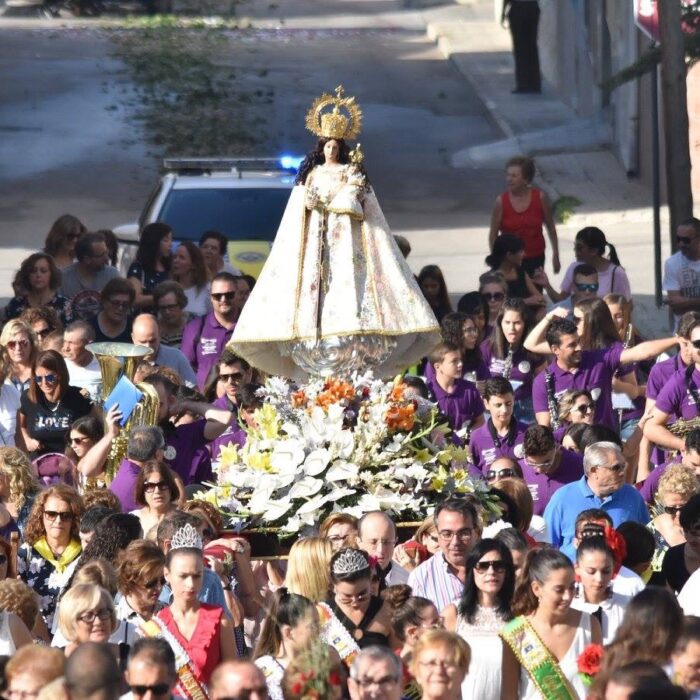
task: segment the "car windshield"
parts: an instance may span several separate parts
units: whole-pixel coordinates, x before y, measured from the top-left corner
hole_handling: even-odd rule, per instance
[[[213,230],[223,233],[231,240],[256,240],[273,241],[291,191],[286,188],[223,188],[219,189],[172,189],[168,195],[157,220],[168,224],[172,227],[176,240],[198,240],[204,231]]]

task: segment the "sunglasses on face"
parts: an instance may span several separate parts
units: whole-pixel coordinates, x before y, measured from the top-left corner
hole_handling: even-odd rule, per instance
[[[231,382],[235,383],[240,382],[244,375],[241,373],[230,373],[226,374],[220,374],[218,378],[222,383],[226,383]]]
[[[26,348],[29,344],[29,342],[26,338],[21,340],[11,340],[7,342],[7,347],[12,350],[16,348]]]
[[[577,289],[582,292],[597,292],[599,288],[599,283],[574,283]]]
[[[700,350],[700,339],[698,339],[690,341],[694,348]]]
[[[146,482],[144,485],[144,490],[147,492],[152,493],[156,491],[156,490],[161,491],[165,491],[170,489],[168,485],[164,480],[159,482]]]
[[[507,468],[499,471],[490,470],[486,472],[486,481],[494,481],[503,478],[507,478],[516,476],[515,470],[511,468]]]
[[[35,375],[35,382],[39,385],[44,383],[49,384],[55,384],[57,380],[57,375],[51,373],[46,375],[40,376],[42,375]]]
[[[39,330],[35,330],[35,333],[38,337],[43,339],[46,336],[55,330],[55,329],[51,327],[47,327]]]
[[[681,512],[683,506],[664,506],[663,509],[665,513],[671,515],[669,516],[674,517]]]
[[[596,465],[597,468],[605,469],[610,471],[616,474],[620,474],[625,470],[626,466],[618,463],[610,466],[604,465]]]
[[[693,238],[684,236],[682,236],[676,235],[676,240],[679,245],[688,245],[692,242]]]
[[[142,696],[150,691],[153,695],[158,696],[168,694],[170,690],[170,685],[166,683],[160,683],[162,684],[148,685],[128,685],[133,695],[138,696]]]
[[[43,514],[48,520],[53,522],[57,520],[62,521],[72,521],[73,517],[73,513],[70,511],[60,511],[44,510]]]
[[[505,297],[505,293],[501,292],[495,293],[481,293],[482,298],[486,301],[493,301],[500,302],[504,301]]]
[[[79,436],[77,437],[70,437],[69,440],[70,444],[81,444],[85,442],[90,440],[90,438],[85,436]]]
[[[496,573],[500,573],[504,572],[506,567],[504,562],[501,560],[494,560],[490,561],[481,561],[476,563],[474,568],[477,572],[482,573],[486,573],[490,568]]]
[[[226,292],[222,293],[212,293],[211,298],[215,300],[220,302],[225,300],[227,301],[231,301],[235,298],[236,292]]]
[[[594,404],[590,403],[585,403],[580,405],[573,408],[572,410],[577,412],[581,414],[581,415],[585,415],[594,411]]]
[[[164,577],[160,577],[152,580],[144,584],[144,589],[151,590],[157,587],[161,587],[161,588],[165,585],[166,581]]]

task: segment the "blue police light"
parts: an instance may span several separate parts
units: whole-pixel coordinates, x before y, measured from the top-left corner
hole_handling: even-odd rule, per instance
[[[279,158],[280,166],[286,170],[297,170],[300,166],[304,159],[305,158],[297,156],[289,155],[284,155]]]

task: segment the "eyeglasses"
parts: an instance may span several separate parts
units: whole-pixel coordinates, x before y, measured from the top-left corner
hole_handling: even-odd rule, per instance
[[[328,537],[329,541],[337,543],[344,542],[349,539],[349,535],[333,535]]]
[[[174,303],[176,304],[168,304],[158,305],[158,310],[162,312],[169,311],[179,308],[180,308],[180,304]]]
[[[626,465],[618,463],[610,466],[606,465],[594,465],[598,468],[606,469],[616,474],[622,473],[626,469]]]
[[[97,618],[101,621],[106,621],[112,617],[112,611],[107,608],[101,608],[95,611],[88,611],[78,616],[77,619],[83,623],[91,625]]]
[[[362,602],[368,599],[370,595],[370,590],[365,591],[354,595],[348,595],[340,593],[335,593],[335,596],[338,601],[344,604],[349,604],[353,602]]]
[[[40,385],[44,383],[51,384],[55,384],[57,380],[57,375],[53,374],[54,373],[50,373],[46,375],[35,375],[35,382]]]
[[[502,573],[505,571],[506,567],[505,563],[501,560],[491,560],[489,561],[480,561],[476,563],[474,567],[475,571],[482,573],[486,573],[490,568],[496,573]]]
[[[692,242],[693,238],[691,237],[681,236],[677,235],[676,240],[679,245],[688,245]]]
[[[595,405],[591,403],[585,403],[580,405],[573,408],[572,411],[575,411],[583,415],[593,412],[595,408]]]
[[[48,520],[52,522],[57,520],[62,521],[68,522],[73,520],[74,514],[70,511],[62,511],[44,510],[43,513]]]
[[[679,514],[684,506],[664,506],[663,509],[665,513],[670,515],[674,517]]]
[[[131,301],[123,301],[108,299],[107,302],[108,303],[115,308],[120,309],[129,309],[131,305]]]
[[[516,476],[515,470],[511,468],[507,468],[499,471],[489,470],[487,471],[485,476],[487,481],[494,481],[503,478],[513,477]]]
[[[165,491],[170,489],[169,485],[164,481],[158,482],[144,482],[144,491],[151,493],[157,491],[155,490],[161,491]]]
[[[42,329],[36,330],[35,329],[35,333],[38,337],[43,339],[44,337],[48,335],[55,330],[53,327],[48,326]]]
[[[218,380],[224,383],[232,382],[233,383],[237,383],[241,381],[245,374],[239,373],[226,373],[224,374],[219,374]]]
[[[225,300],[230,301],[234,299],[236,295],[235,291],[230,292],[216,293],[211,293],[211,298],[215,300],[220,302]]]
[[[72,437],[72,435],[69,439],[70,444],[81,444],[87,441],[91,441],[89,437],[84,436]]]
[[[504,301],[505,297],[505,293],[501,292],[493,293],[485,293],[487,292],[481,294],[482,298],[487,301],[495,301],[500,302]]]
[[[556,454],[556,453],[548,460],[541,462],[533,462],[529,457],[525,456],[525,463],[530,467],[537,470],[540,470],[552,465]]]
[[[161,588],[165,585],[166,581],[164,577],[160,577],[150,581],[144,584],[144,589],[151,590],[157,587],[161,587]]]
[[[150,691],[153,695],[158,696],[168,694],[170,691],[170,684],[164,683],[151,685],[128,685],[133,695],[142,696]]]
[[[363,678],[354,680],[361,688],[369,688],[373,686],[377,686],[381,688],[387,689],[396,684],[399,679],[397,676],[386,676],[379,679]]]
[[[29,344],[29,340],[25,339],[20,340],[11,340],[6,343],[7,347],[11,350],[17,348],[26,348]]]
[[[463,542],[468,541],[472,538],[474,530],[473,528],[464,528],[458,531],[443,530],[438,532],[438,536],[442,541],[448,542],[455,538]]]
[[[574,283],[577,289],[582,292],[597,292],[599,288],[599,283]]]

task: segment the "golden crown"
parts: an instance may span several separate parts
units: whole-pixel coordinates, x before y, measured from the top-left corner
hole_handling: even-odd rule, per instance
[[[345,97],[343,85],[339,85],[335,90],[336,96],[326,93],[315,99],[306,115],[306,128],[319,137],[335,139],[354,139],[360,132],[362,120],[362,111],[355,101],[355,97]]]

